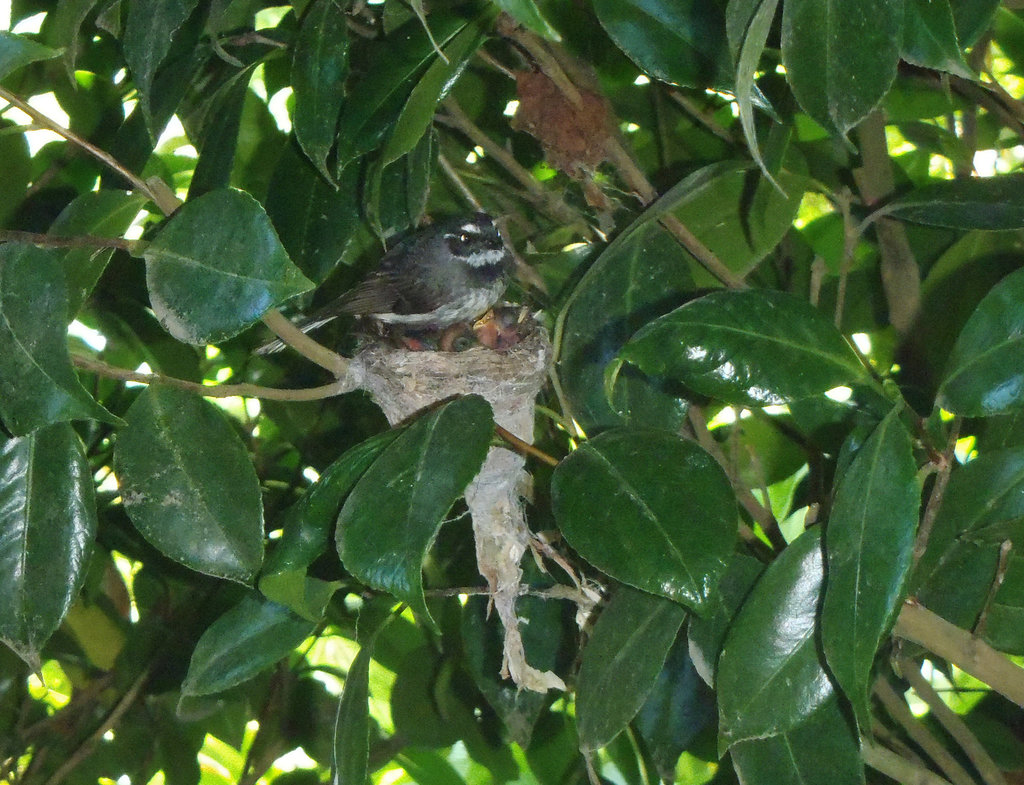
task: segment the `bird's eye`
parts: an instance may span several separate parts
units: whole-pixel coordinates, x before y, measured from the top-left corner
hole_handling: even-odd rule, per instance
[[[470,239],[469,235],[466,233],[461,233],[459,236],[459,241],[462,243],[468,243]]]

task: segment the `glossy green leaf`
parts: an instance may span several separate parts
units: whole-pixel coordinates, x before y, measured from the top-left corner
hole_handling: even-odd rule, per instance
[[[0,117],[0,160],[4,160],[3,188],[0,188],[0,226],[8,226],[10,217],[14,214],[27,194],[27,188],[32,176],[32,162],[28,143],[24,134],[14,133],[10,130],[16,124]]]
[[[709,686],[714,686],[719,655],[728,630],[737,612],[764,570],[764,565],[756,559],[737,552],[731,558],[710,605],[710,612],[701,617],[694,616],[690,619],[687,630],[689,655],[696,671]]]
[[[921,224],[959,229],[975,229],[992,230],[1024,228],[1024,174],[1010,174],[983,178],[978,177],[933,181],[889,202],[878,214]]]
[[[819,532],[811,530],[798,537],[767,569],[742,606],[727,635],[719,658],[716,683],[720,718],[720,736],[723,746],[788,733],[806,720],[832,697],[834,690],[818,654],[815,638],[817,627],[816,617],[824,571],[823,557]]]
[[[372,657],[374,638],[362,646],[349,668],[345,680],[345,684],[339,704],[332,751],[332,785],[366,785],[368,770],[370,720],[369,715],[369,668]]]
[[[367,173],[364,193],[366,217],[378,237],[390,238],[406,232],[419,226],[424,214],[433,176],[436,169],[438,150],[438,136],[436,130],[428,129],[411,152],[386,165],[380,157],[371,164]]]
[[[79,49],[79,33],[82,25],[93,7],[97,4],[98,0],[65,0],[58,3],[52,18],[53,23],[54,39],[61,47],[63,51],[63,59],[69,78],[73,80]]]
[[[127,20],[121,44],[134,83],[139,92],[140,104],[148,123],[151,117],[152,105],[157,98],[154,94],[154,79],[157,69],[171,50],[174,34],[183,25],[197,5],[198,0],[129,0]]]
[[[885,417],[857,453],[839,483],[825,535],[828,577],[821,614],[823,648],[828,666],[853,705],[860,727],[870,727],[869,696],[872,666],[880,642],[890,629],[904,596],[904,586],[910,569],[920,504],[920,490],[911,439],[903,425],[898,407]]]
[[[100,190],[81,195],[68,205],[52,223],[47,233],[53,236],[69,236],[84,235],[115,238],[123,235],[146,202],[146,197],[126,192],[110,190]],[[73,318],[91,292],[113,253],[112,249],[73,248],[63,252],[61,262],[64,268],[69,300],[68,319]]]
[[[388,36],[368,58],[366,75],[355,84],[343,105],[338,127],[337,168],[339,172],[361,155],[376,148],[404,110],[407,98],[425,69],[438,58],[435,44],[443,49],[468,23],[466,19],[434,12],[429,20],[433,42],[417,18],[411,20]],[[391,38],[402,43],[400,47],[389,44]]]
[[[736,501],[728,477],[709,454],[693,443],[664,431],[615,429],[586,441],[559,464],[552,477],[552,507],[558,526],[568,542],[589,562],[623,583],[674,600],[702,613],[708,607],[736,539],[737,517]]]
[[[838,698],[833,694],[803,722],[789,730],[763,739],[754,739],[737,743],[731,749],[732,761],[740,781],[746,785],[864,785],[865,775],[858,741],[840,708]]]
[[[572,415],[586,431],[623,424],[636,417],[642,424],[676,430],[685,418],[686,403],[676,394],[654,381],[620,371],[614,387],[616,408],[612,408],[605,394],[604,380],[605,368],[632,334],[641,326],[684,298],[693,288],[684,253],[674,239],[657,222],[648,221],[628,228],[601,254],[577,285],[565,310],[560,332],[558,367],[560,381],[572,407]]]
[[[381,433],[348,450],[337,460],[325,469],[317,481],[285,514],[282,534],[264,563],[259,586],[264,595],[310,620],[318,620],[337,585],[307,575],[307,568],[326,551],[329,545],[330,534],[343,500],[359,478],[379,455],[402,431],[395,429]]]
[[[906,0],[905,8],[904,35],[901,55],[904,60],[928,68],[945,71],[969,79],[975,78],[965,60],[957,37],[952,9],[949,0]]]
[[[950,355],[937,398],[937,404],[948,411],[968,416],[984,416],[1012,412],[1024,406],[1024,270],[1018,270],[997,283],[983,299],[962,329]]]
[[[520,24],[547,39],[556,42],[561,41],[561,37],[558,32],[543,15],[534,0],[494,0],[502,9]]]
[[[722,290],[692,301],[639,330],[620,353],[624,360],[637,364],[644,373],[676,379],[695,391],[731,404],[762,406],[807,397],[862,378],[865,373],[855,353],[825,315],[797,297],[775,290]]]
[[[312,288],[312,284],[290,261],[262,207],[249,195],[231,188],[210,192],[180,208],[145,250],[148,288],[153,309],[164,328],[176,338],[187,343],[202,344],[226,339],[245,329],[270,308],[297,294]]]
[[[72,367],[67,345],[68,299],[64,275],[55,252],[25,245],[7,243],[0,245],[0,346],[4,347],[0,354],[0,416],[9,432],[15,435],[24,435],[37,428],[61,421],[91,418],[115,424],[121,422],[95,402],[80,382]]]
[[[202,635],[193,652],[181,690],[183,696],[201,696],[223,691],[248,680],[286,656],[314,631],[315,623],[301,618],[282,606],[250,593],[216,620]]]
[[[0,31],[0,79],[22,67],[33,62],[55,58],[61,54],[60,50],[56,50],[38,43],[28,38],[5,31]]]
[[[258,480],[242,440],[217,408],[190,392],[154,385],[143,391],[124,416],[128,426],[118,433],[113,462],[126,512],[142,535],[165,555],[197,571],[245,583],[252,581],[261,565],[263,553],[263,512]]]
[[[634,727],[644,741],[663,781],[673,781],[679,756],[716,716],[714,696],[699,676],[687,651],[686,635],[678,634],[663,667],[633,723]]]
[[[755,126],[753,98],[756,90],[755,78],[778,5],[778,0],[763,0],[752,7],[750,0],[732,0],[727,7],[727,29],[736,60],[735,94],[744,136],[752,157],[767,177],[772,179],[762,156]]]
[[[639,711],[663,667],[669,651],[686,615],[684,608],[669,600],[624,586],[618,589],[609,603],[601,612],[584,649],[577,681],[576,711],[581,750],[596,750],[609,744]]]
[[[333,180],[327,164],[327,158],[334,143],[338,119],[348,71],[348,36],[345,10],[334,0],[316,0],[307,7],[295,41],[291,75],[295,99],[293,125],[296,138],[309,159],[329,182]]]
[[[494,430],[490,405],[475,395],[453,400],[416,419],[380,455],[359,479],[344,503],[338,518],[337,551],[348,571],[375,588],[389,592],[432,622],[422,591],[422,564],[445,515],[480,469]]]
[[[594,0],[594,9],[602,26],[615,43],[643,70],[661,80],[684,86],[699,88],[730,85],[731,77],[722,6],[719,2],[686,0]]]
[[[450,91],[480,46],[492,21],[489,14],[474,20],[453,36],[443,49],[447,61],[439,57],[434,60],[412,90],[399,116],[381,155],[383,164],[391,163],[415,148],[429,128],[439,103]]]
[[[40,650],[60,624],[82,586],[97,526],[92,474],[81,442],[69,424],[54,424],[21,438],[0,438],[0,597],[0,639],[37,670]]]
[[[843,0],[787,0],[783,7],[782,30],[782,56],[788,83],[804,111],[825,128],[844,134],[856,125],[877,106],[888,91],[895,77],[900,54],[903,26],[903,0],[864,0],[854,3]]]
[[[361,174],[357,168],[349,168],[342,174],[336,189],[322,178],[294,144],[287,144],[272,178],[266,205],[266,209],[285,249],[294,262],[310,280],[320,283],[340,265],[351,265],[362,253],[379,242],[362,220],[359,187]]]

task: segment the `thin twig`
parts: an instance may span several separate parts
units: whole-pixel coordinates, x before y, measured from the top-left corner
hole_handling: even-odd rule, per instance
[[[931,732],[913,716],[903,697],[899,695],[886,679],[880,678],[875,682],[874,693],[890,715],[904,730],[909,736],[943,772],[953,785],[975,785],[973,779]]]
[[[921,673],[919,664],[908,659],[900,659],[900,671],[917,694],[929,707],[931,713],[963,750],[987,785],[1006,785],[1006,781],[998,767],[978,739],[970,730],[959,715],[952,711]]]
[[[713,457],[727,474],[740,502],[750,515],[760,526],[775,551],[780,552],[788,545],[771,510],[759,502],[750,490],[733,474],[729,472],[727,459],[710,432],[700,407],[691,404],[687,412],[688,418],[698,443]],[[748,527],[747,532],[740,532],[748,542],[755,541],[764,545]]]
[[[1009,564],[1009,559],[1013,544],[1012,539],[1005,539],[1000,547],[996,571],[988,591],[985,603],[978,615],[978,619],[973,628],[972,632],[975,637],[982,638],[987,628],[989,612],[1004,581]]]
[[[73,132],[57,123],[16,95],[5,88],[0,87],[0,96],[32,118],[36,122],[71,142],[120,175],[131,183],[135,189],[142,193],[157,204],[157,197],[145,181],[106,152],[98,148]]]
[[[920,523],[914,545],[912,556],[913,563],[917,564],[925,552],[931,532],[944,496],[954,463],[954,453],[962,422],[962,417],[956,417],[952,424],[946,448],[943,453],[936,478]]]
[[[479,212],[483,209],[481,204],[443,153],[438,153],[438,161],[443,172],[455,188],[467,203],[472,206],[475,211]]]
[[[551,466],[557,466],[560,461],[556,458],[546,453],[535,446],[525,441],[501,426],[496,424],[495,429],[496,434],[502,439],[511,445],[515,451],[527,457],[535,457]]]
[[[115,367],[102,362],[83,357],[75,356],[73,360],[74,365],[83,370],[108,378],[144,384],[162,384],[198,393],[203,396],[212,398],[243,397],[288,401],[306,401],[319,400],[339,395],[354,389],[350,380],[342,379],[329,384],[313,388],[289,389],[265,387],[248,383],[230,384],[206,385],[159,374],[137,372]]]
[[[285,343],[292,347],[300,354],[329,371],[337,378],[342,378],[349,369],[350,364],[348,359],[332,351],[307,335],[281,314],[279,310],[271,308],[263,316],[261,321]]]
[[[147,668],[139,675],[131,686],[120,699],[101,724],[70,754],[64,762],[46,781],[46,785],[57,785],[65,780],[70,773],[90,755],[93,749],[106,733],[114,728],[136,701],[150,674],[151,669]]]

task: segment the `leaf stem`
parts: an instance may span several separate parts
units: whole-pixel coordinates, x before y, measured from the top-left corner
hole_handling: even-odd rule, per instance
[[[525,441],[501,426],[495,423],[495,431],[498,436],[512,447],[517,452],[526,457],[534,457],[551,466],[557,466],[560,462],[558,459],[546,453],[530,443]]]
[[[942,454],[942,460],[938,467],[938,472],[924,512],[919,527],[912,554],[912,563],[916,565],[920,560],[924,553],[948,484],[954,462],[954,452],[963,418],[956,416],[952,425],[946,448]]]

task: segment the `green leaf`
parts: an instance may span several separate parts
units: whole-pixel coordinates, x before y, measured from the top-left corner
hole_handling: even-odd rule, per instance
[[[735,95],[744,136],[752,157],[769,180],[775,182],[763,159],[755,127],[753,97],[756,90],[756,74],[776,13],[779,0],[761,0],[751,14],[750,0],[732,0],[727,7],[727,27],[736,58]],[[738,29],[736,35],[732,32],[734,27]]]
[[[322,178],[294,144],[288,144],[283,151],[271,182],[266,208],[284,247],[295,263],[310,280],[320,283],[340,265],[351,265],[366,249],[378,242],[361,218],[362,208],[359,187],[361,172],[355,167],[346,169],[335,188]]]
[[[42,647],[62,621],[82,585],[97,526],[92,474],[81,441],[69,425],[61,423],[42,428],[23,438],[0,439],[0,594],[0,639],[37,670]]]
[[[756,559],[736,552],[731,558],[710,605],[710,612],[703,617],[691,617],[687,631],[690,657],[698,674],[710,686],[714,686],[718,660],[726,634],[737,612],[764,570],[764,565]]]
[[[866,730],[870,724],[869,695],[872,667],[879,644],[890,628],[904,596],[904,585],[910,568],[920,503],[920,489],[910,436],[901,423],[899,407],[886,416],[861,448],[840,480],[825,533],[828,578],[821,613],[822,642],[828,666],[853,705],[860,726]]]
[[[447,61],[437,57],[416,84],[405,103],[381,155],[382,163],[386,165],[398,159],[415,148],[429,128],[439,103],[450,91],[480,46],[491,23],[490,15],[484,15],[477,18],[454,35],[443,49]]]
[[[121,41],[125,59],[139,94],[141,107],[148,125],[151,121],[152,104],[156,99],[153,82],[157,69],[171,50],[173,35],[185,22],[196,7],[198,0],[129,0],[126,27]]]
[[[380,454],[402,431],[395,429],[381,433],[350,449],[324,470],[317,482],[285,514],[282,534],[264,564],[259,584],[260,590],[270,599],[288,607],[307,619],[318,620],[338,584],[307,576],[307,568],[326,551],[330,534],[343,500],[359,478]]]
[[[315,630],[315,623],[301,618],[284,607],[250,593],[221,616],[203,633],[192,655],[187,673],[181,687],[182,697],[200,696],[220,692],[247,681],[285,657]]]
[[[667,659],[644,704],[633,721],[634,726],[646,745],[663,781],[673,781],[679,757],[716,716],[714,696],[699,676],[687,651],[687,640],[685,635],[679,633],[669,652]]]
[[[433,40],[417,19],[412,19],[381,41],[368,57],[366,75],[354,85],[342,107],[338,128],[337,168],[339,172],[361,155],[376,148],[404,110],[407,98],[425,69],[438,57],[435,44],[443,49],[469,22],[464,18],[435,13],[430,16]]]
[[[572,414],[585,431],[624,424],[635,417],[641,420],[638,424],[677,429],[685,417],[686,403],[657,383],[639,376],[620,373],[614,388],[616,408],[612,408],[604,389],[605,369],[628,339],[638,328],[684,298],[693,288],[684,253],[674,239],[658,224],[649,219],[625,229],[602,253],[579,282],[564,310],[563,322],[557,337],[559,346],[558,369],[560,381],[572,407]]]
[[[52,223],[47,234],[53,236],[65,236],[122,237],[147,200],[142,196],[121,191],[101,190],[82,194],[69,204]],[[68,319],[74,318],[89,295],[113,254],[113,249],[73,248],[63,252],[61,262],[64,268],[69,300]]]
[[[27,195],[27,188],[31,178],[33,165],[28,144],[25,134],[12,132],[16,124],[0,117],[0,158],[4,163],[3,186],[0,190],[0,226],[10,226],[9,221]]]
[[[782,57],[790,87],[804,111],[825,128],[844,134],[856,125],[880,103],[895,79],[901,46],[903,26],[903,0],[863,0],[854,4],[842,0],[786,0],[783,7],[782,30]]]
[[[906,0],[902,56],[904,60],[925,67],[948,72],[969,80],[976,79],[965,60],[957,37],[952,9],[949,0]]]
[[[662,669],[676,635],[686,616],[686,611],[672,601],[624,586],[618,589],[609,603],[601,612],[584,649],[577,681],[576,714],[578,723],[581,749],[585,751],[596,750],[609,744],[639,711]]]
[[[552,508],[559,527],[568,542],[590,563],[622,582],[681,603],[701,613],[707,609],[735,542],[738,512],[730,481],[712,457],[695,444],[663,431],[616,429],[586,441],[557,466],[552,479]]]
[[[816,643],[816,617],[823,576],[823,557],[819,532],[811,530],[798,537],[766,570],[741,608],[728,633],[719,659],[716,683],[720,717],[720,738],[723,746],[788,733],[806,720],[833,696],[834,690],[818,655]]]
[[[190,392],[154,385],[142,392],[124,416],[128,426],[119,432],[113,459],[125,510],[140,533],[162,553],[196,571],[249,584],[260,568],[263,554],[263,513],[258,480],[241,439],[217,408]]]
[[[543,15],[533,0],[494,0],[502,9],[517,22],[543,37],[555,42],[561,41],[561,37],[558,32]]]
[[[1024,406],[1024,270],[1019,270],[1007,276],[988,292],[964,326],[952,350],[937,397],[937,404],[948,411],[967,416],[985,416],[1012,412]]]
[[[290,261],[262,207],[249,194],[229,188],[210,192],[180,208],[145,250],[148,288],[153,309],[164,328],[178,340],[199,345],[226,339],[242,331],[269,309],[295,295],[310,289],[312,285]]]
[[[833,694],[803,722],[789,730],[763,739],[754,739],[737,743],[731,749],[731,757],[737,774],[744,785],[863,785],[865,777],[858,741],[846,721],[836,696]]]
[[[91,418],[114,424],[121,422],[95,401],[81,384],[72,367],[67,345],[68,301],[63,272],[54,252],[26,245],[7,243],[0,245],[0,346],[5,347],[0,353],[0,416],[8,430],[15,435],[24,435],[37,428],[61,421]]]
[[[811,396],[864,377],[864,370],[854,352],[826,316],[801,299],[780,291],[753,289],[718,291],[693,301],[656,320],[638,331],[621,352],[622,358],[639,366],[647,374],[672,377],[695,391],[728,403],[749,406],[763,406]]]
[[[418,418],[384,449],[372,466],[361,476],[344,503],[338,519],[337,540],[338,553],[346,569],[374,588],[389,592],[433,623],[423,596],[421,566],[445,515],[478,471],[486,455],[493,432],[491,407],[479,396],[467,396],[453,400]]]
[[[345,82],[348,72],[348,47],[347,18],[344,10],[337,0],[315,0],[307,9],[295,40],[291,76],[295,99],[293,122],[296,139],[308,157],[328,182],[334,182],[326,162],[334,142],[340,109],[345,91]]]
[[[594,9],[602,26],[619,48],[643,70],[659,79],[683,86],[701,88],[731,84],[730,63],[726,42],[724,17],[721,4],[717,2],[686,0],[595,0]]]
[[[917,188],[887,204],[877,214],[921,224],[959,229],[978,229],[991,230],[1024,228],[1024,174],[1010,174],[983,178],[977,177],[935,181]]]
[[[375,637],[364,643],[349,668],[339,705],[332,750],[332,762],[333,770],[332,785],[365,785],[368,773],[370,719],[369,714],[369,667],[373,652]]]
[[[61,50],[56,50],[38,43],[28,38],[5,31],[0,31],[0,80],[20,68],[33,62],[55,58],[61,54]]]
[[[96,4],[98,0],[66,0],[58,3],[56,9],[53,13],[53,25],[54,37],[63,50],[63,58],[69,79],[74,80],[74,73],[79,51],[79,35],[81,27],[89,13]]]

